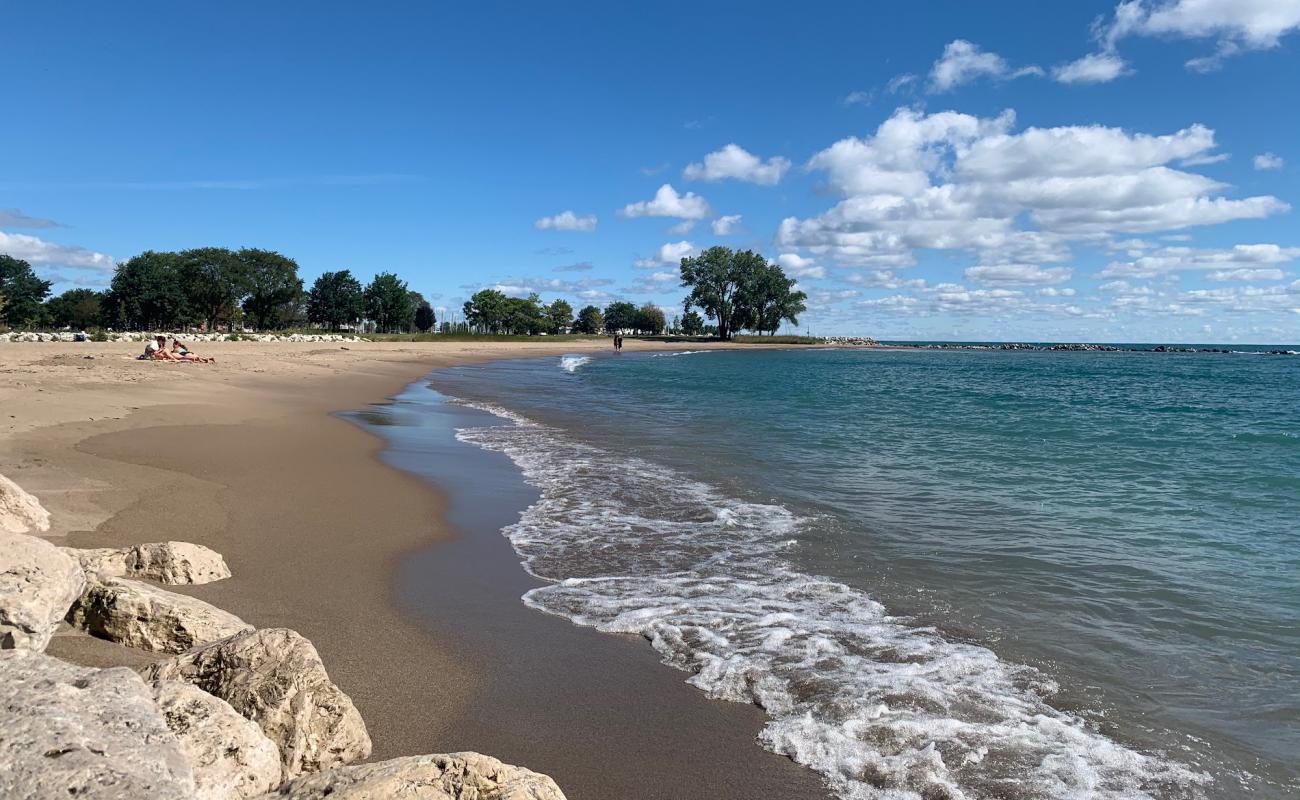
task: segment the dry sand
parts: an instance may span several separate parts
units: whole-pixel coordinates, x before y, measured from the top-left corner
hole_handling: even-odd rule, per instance
[[[259,627],[287,626],[315,642],[332,677],[354,700],[371,730],[377,758],[477,748],[555,777],[572,800],[615,798],[781,798],[826,796],[812,774],[752,743],[764,717],[757,708],[708,701],[639,640],[604,636],[522,608],[517,596],[531,584],[495,528],[454,531],[439,512],[444,502],[437,488],[379,462],[382,441],[333,413],[381,401],[440,365],[605,349],[607,342],[211,343],[195,348],[218,359],[215,365],[138,362],[135,343],[0,343],[0,471],[39,498],[53,516],[49,539],[64,545],[94,547],[176,539],[205,544],[224,554],[235,577],[205,586],[175,587],[228,609]],[[138,664],[149,656],[65,630],[50,645],[51,654],[87,664]],[[393,587],[398,570],[423,569],[438,587],[421,607],[401,609]],[[672,347],[629,340],[627,350]]]

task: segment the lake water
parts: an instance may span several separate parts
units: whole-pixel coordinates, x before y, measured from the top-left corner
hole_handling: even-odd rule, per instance
[[[509,455],[542,495],[506,532],[529,571],[551,582],[524,597],[532,607],[607,631],[640,634],[710,697],[763,705],[771,719],[759,742],[820,772],[841,797],[1284,797],[1300,788],[1300,358],[1245,354],[819,350],[571,356],[460,367],[435,373],[433,388],[513,420],[515,425],[464,428],[461,440]]]

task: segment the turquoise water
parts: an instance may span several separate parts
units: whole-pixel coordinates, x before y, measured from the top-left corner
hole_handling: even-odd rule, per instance
[[[1263,355],[825,350],[543,359],[458,368],[436,374],[435,389],[514,415],[517,425],[464,431],[464,440],[508,453],[543,496],[507,533],[531,572],[557,582],[524,598],[531,606],[606,630],[639,633],[711,697],[760,703],[773,719],[759,741],[821,772],[842,797],[1283,797],[1300,787],[1300,358]]]

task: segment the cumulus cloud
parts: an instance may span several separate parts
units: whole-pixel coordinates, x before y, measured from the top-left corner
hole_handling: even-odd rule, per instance
[[[731,179],[763,185],[776,185],[791,165],[789,160],[778,156],[765,161],[733,143],[706,155],[702,163],[691,163],[684,170],[683,175],[688,180],[717,181]]]
[[[531,294],[552,293],[576,296],[586,299],[606,295],[602,288],[613,284],[612,280],[601,278],[585,278],[577,280],[568,280],[556,278],[532,277],[521,276],[502,280],[487,287],[515,297],[526,297]],[[461,288],[477,290],[483,286],[467,286]]]
[[[857,306],[877,313],[895,316],[963,315],[1003,318],[1014,316],[1077,317],[1100,316],[1099,312],[1087,310],[1076,305],[1037,299],[1018,289],[997,288],[972,289],[960,284],[944,283],[922,289],[918,293],[892,295],[860,301]]]
[[[1016,129],[1014,111],[987,119],[950,111],[931,114],[900,108],[869,137],[843,139],[813,156],[807,167],[826,173],[828,186],[843,197],[835,206],[812,218],[788,217],[779,224],[776,240],[783,252],[806,252],[846,266],[893,269],[914,264],[917,250],[965,251],[981,266],[1060,263],[1071,259],[1071,243],[1095,243],[1117,235],[1156,233],[1272,215],[1290,208],[1273,196],[1229,198],[1225,184],[1180,167],[1187,160],[1214,154],[1214,131],[1198,124],[1168,134],[1154,135],[1095,125]]]
[[[981,78],[1008,79],[1031,75],[1043,75],[1043,70],[1036,66],[1014,69],[998,54],[982,50],[978,45],[963,39],[957,39],[946,45],[940,58],[934,63],[930,72],[929,90],[933,92],[945,92]]]
[[[782,269],[791,276],[801,279],[808,278],[821,279],[826,277],[826,271],[824,267],[817,265],[813,259],[803,257],[796,253],[783,253],[778,256],[777,262]]]
[[[1280,157],[1270,152],[1254,156],[1253,162],[1255,170],[1274,170],[1281,169],[1284,165],[1284,160]]]
[[[534,223],[534,227],[539,230],[552,230],[593,232],[597,225],[597,217],[593,215],[578,215],[571,210],[566,210],[553,216],[537,219]]]
[[[724,215],[712,221],[711,225],[712,231],[715,235],[720,236],[730,235],[736,231],[742,219],[742,215],[738,214],[732,215]]]
[[[704,198],[688,191],[683,195],[678,193],[671,184],[663,184],[657,191],[653,199],[626,205],[620,213],[628,218],[649,217],[672,217],[698,220],[710,216],[711,210]]]
[[[851,92],[841,99],[841,103],[846,106],[870,106],[874,98],[874,91],[869,91],[858,90]]]
[[[1194,39],[1215,39],[1215,51],[1186,61],[1187,68],[1198,71],[1210,71],[1220,68],[1225,59],[1242,52],[1277,47],[1283,37],[1300,30],[1300,3],[1295,0],[1129,0],[1118,5],[1111,20],[1099,27],[1099,36],[1107,48],[1113,51],[1115,44],[1126,37],[1139,36]]]
[[[39,229],[60,227],[58,223],[47,219],[32,217],[23,213],[18,209],[0,209],[0,227],[32,229]]]
[[[696,220],[684,220],[669,227],[668,232],[670,235],[681,236],[688,234],[693,230],[696,224]]]
[[[624,292],[628,294],[651,294],[660,293],[674,287],[680,280],[680,273],[669,271],[657,271],[640,276],[633,284],[623,288]]]
[[[56,244],[31,235],[0,232],[0,252],[9,255],[14,258],[26,261],[35,266],[54,266],[105,272],[112,271],[116,265],[116,261],[111,256],[81,247]]]
[[[1097,275],[1101,278],[1151,278],[1159,275],[1186,272],[1209,271],[1221,276],[1217,280],[1251,279],[1227,277],[1234,275],[1250,275],[1255,270],[1267,270],[1281,278],[1280,266],[1300,258],[1300,247],[1285,248],[1275,244],[1241,244],[1228,249],[1202,249],[1187,247],[1166,247],[1151,251],[1126,262],[1112,262]]]
[[[638,268],[647,269],[662,266],[679,264],[682,258],[690,257],[697,252],[695,245],[687,240],[663,244],[654,257],[638,259],[633,264]]]
[[[1114,52],[1101,52],[1086,55],[1073,61],[1054,67],[1050,76],[1057,82],[1068,84],[1093,84],[1110,82],[1130,72],[1124,59]]]
[[[978,265],[967,269],[963,272],[967,280],[985,285],[1022,286],[1037,286],[1063,283],[1072,277],[1073,271],[1066,267],[1045,268],[1037,265],[1025,264]]]

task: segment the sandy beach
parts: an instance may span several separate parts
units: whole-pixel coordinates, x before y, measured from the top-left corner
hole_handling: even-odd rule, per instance
[[[0,345],[0,471],[39,498],[52,515],[51,541],[82,548],[176,539],[207,545],[224,555],[235,577],[211,585],[178,587],[256,625],[294,628],[313,641],[337,684],[352,697],[371,731],[376,759],[418,753],[478,749],[553,776],[570,798],[769,797],[825,797],[816,776],[752,743],[764,719],[758,708],[709,701],[638,640],[601,635],[523,608],[518,595],[533,586],[496,530],[513,510],[460,519],[460,531],[443,514],[446,499],[434,485],[380,462],[383,441],[335,414],[382,401],[441,365],[606,349],[605,342],[301,343],[205,343],[198,352],[218,358],[215,365],[137,362],[133,343],[36,343]],[[49,646],[50,654],[87,665],[141,664],[150,656],[66,629]],[[417,608],[395,595],[396,576],[414,571],[430,590]],[[671,347],[629,340],[628,349]]]

